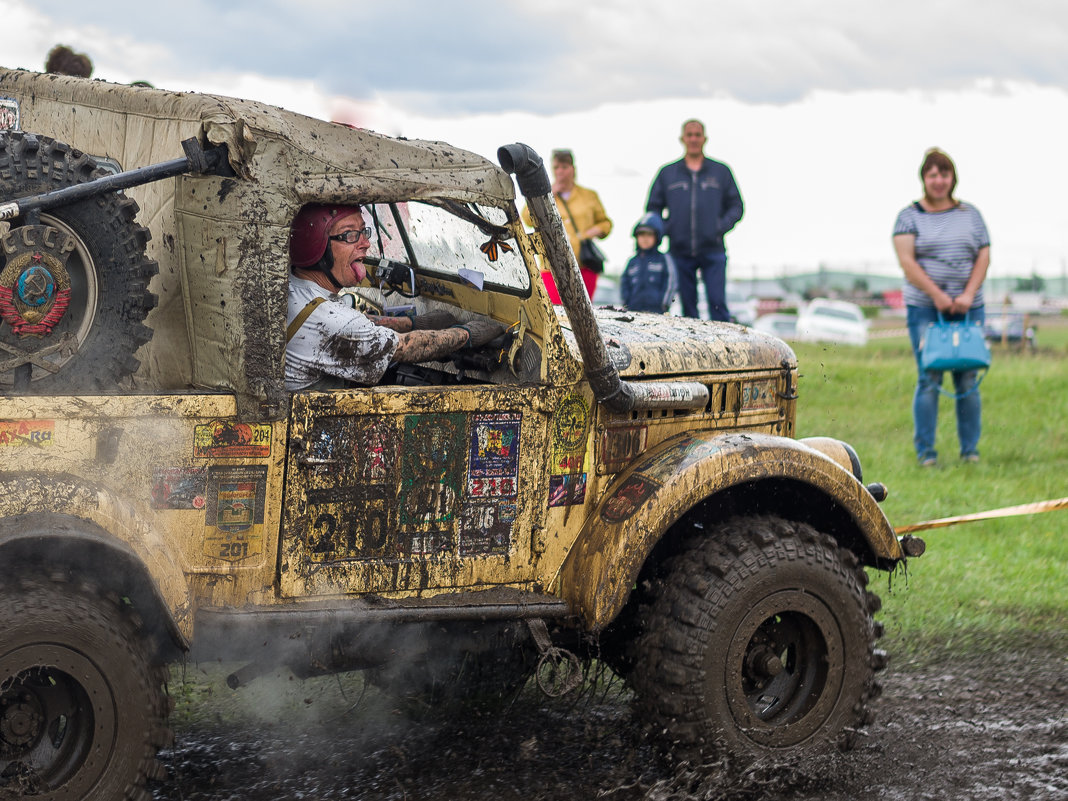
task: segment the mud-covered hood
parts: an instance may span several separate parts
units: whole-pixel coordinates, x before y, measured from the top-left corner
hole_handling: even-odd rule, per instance
[[[747,369],[779,369],[785,361],[791,368],[797,365],[796,356],[790,347],[780,339],[736,324],[713,322],[673,316],[625,311],[607,307],[595,309],[595,316],[611,360],[624,378],[655,378]],[[567,343],[576,359],[582,359],[563,306],[557,309]]]

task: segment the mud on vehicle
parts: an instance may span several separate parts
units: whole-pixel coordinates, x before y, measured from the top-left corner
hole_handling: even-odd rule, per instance
[[[584,291],[539,156],[522,144],[501,147],[499,165],[443,143],[393,139],[246,101],[0,69],[0,252],[0,794],[89,799],[148,798],[147,781],[163,777],[155,753],[169,742],[166,666],[184,658],[234,661],[233,688],[281,665],[301,676],[354,669],[424,705],[467,704],[516,690],[538,666],[553,666],[563,691],[582,660],[603,659],[633,687],[640,715],[668,753],[687,759],[806,757],[849,742],[866,723],[884,659],[865,567],[890,570],[923,549],[920,540],[899,541],[879,508],[883,486],[864,483],[856,452],[833,438],[794,439],[798,373],[795,355],[781,340],[738,326],[593,308]],[[283,384],[290,225],[300,207],[311,201],[363,203],[373,226],[370,275],[351,300],[370,309],[447,310],[462,319],[490,318],[510,327],[508,337],[443,362],[395,368],[379,386],[286,391]],[[552,306],[539,278],[543,264],[553,271],[564,305]],[[533,212],[535,229],[525,230],[516,211],[516,183]]]

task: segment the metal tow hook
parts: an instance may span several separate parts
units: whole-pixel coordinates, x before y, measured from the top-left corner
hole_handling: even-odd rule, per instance
[[[538,686],[545,695],[553,698],[562,696],[579,686],[582,680],[580,665],[577,656],[568,650],[553,646],[545,622],[541,619],[529,619],[527,623],[534,641],[541,655],[536,668],[536,678]]]

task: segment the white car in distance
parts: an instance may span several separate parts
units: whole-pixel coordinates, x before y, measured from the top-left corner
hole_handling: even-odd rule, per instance
[[[801,341],[810,342],[826,342],[862,346],[867,344],[869,323],[859,305],[846,301],[817,298],[808,303],[799,313],[797,321],[796,338]]]

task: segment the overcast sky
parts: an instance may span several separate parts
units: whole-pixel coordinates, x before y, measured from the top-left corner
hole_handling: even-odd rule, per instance
[[[630,233],[657,167],[680,157],[679,124],[694,115],[708,124],[707,154],[732,166],[746,203],[746,216],[727,240],[732,269],[740,278],[818,266],[894,271],[889,231],[898,210],[921,193],[917,170],[925,148],[938,144],[957,161],[959,196],[978,205],[991,230],[994,273],[1061,275],[1068,252],[1068,204],[1061,189],[1068,174],[1068,4],[1060,0],[769,0],[633,2],[629,0],[473,0],[457,3],[414,0],[369,3],[350,0],[183,2],[52,0],[47,4],[0,0],[6,33],[0,65],[41,70],[49,47],[60,41],[91,55],[97,78],[122,82],[145,79],[162,88],[252,97],[318,117],[349,120],[385,133],[449,141],[493,158],[498,144],[524,140],[544,154],[561,145],[575,150],[579,182],[598,191],[617,228],[605,243],[615,269],[620,269],[634,246]]]

